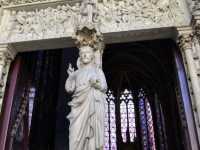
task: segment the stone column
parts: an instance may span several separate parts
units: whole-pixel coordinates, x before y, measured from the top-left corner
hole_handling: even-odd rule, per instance
[[[196,1],[193,9],[193,13],[192,24],[194,28],[195,35],[196,35],[200,43],[200,0],[199,2],[197,1]]]
[[[14,58],[16,54],[16,53],[13,48],[9,45],[5,44],[6,45],[0,45],[0,112],[1,114],[1,109],[3,101],[4,95],[6,84],[8,73],[10,66],[11,62]]]
[[[191,27],[181,27],[183,28],[178,28],[178,42],[181,49],[181,51],[185,61],[185,65],[187,74],[188,80],[191,84],[191,90],[190,92],[194,101],[195,105],[195,109],[197,110],[198,119],[198,123],[200,123],[200,87],[198,75],[197,69],[195,63],[193,52],[193,31]]]

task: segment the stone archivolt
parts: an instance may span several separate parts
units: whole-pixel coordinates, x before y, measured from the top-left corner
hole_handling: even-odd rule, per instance
[[[103,2],[96,3],[95,7],[96,15],[93,21],[99,24],[101,32],[105,33],[110,32],[116,32],[132,30],[139,29],[163,27],[178,26],[184,24],[184,15],[180,8],[179,3],[175,0],[156,0],[152,1],[148,0],[135,0],[113,1],[108,1],[104,0]],[[4,34],[2,34],[1,41],[10,41],[8,42],[21,41],[54,38],[64,37],[73,35],[76,25],[80,20],[84,20],[84,17],[81,13],[82,6],[84,3],[76,3],[73,5],[65,4],[57,6],[55,9],[50,7],[43,9],[31,11],[13,11],[8,22],[8,24],[4,25]]]

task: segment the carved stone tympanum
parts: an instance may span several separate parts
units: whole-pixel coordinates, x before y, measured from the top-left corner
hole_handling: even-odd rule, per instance
[[[64,37],[68,36],[69,37],[73,35],[75,30],[74,27],[79,23],[76,23],[80,21],[87,22],[87,19],[91,20],[95,23],[100,25],[99,28],[102,33],[113,32],[117,32],[140,29],[156,28],[161,27],[166,27],[180,25],[185,24],[184,13],[180,6],[179,2],[176,0],[153,0],[155,1],[147,0],[123,0],[119,1],[115,0],[104,0],[100,2],[95,2],[95,0],[84,0],[83,3],[77,2],[70,4],[61,4],[57,5],[57,6],[39,9],[31,9],[28,11],[23,9],[21,10],[12,10],[10,15],[6,17],[6,21],[8,18],[8,22],[2,25],[2,29],[0,37],[0,42],[4,42],[9,41],[9,42],[22,41],[35,40]],[[90,11],[91,15],[86,17],[85,15],[85,11]]]

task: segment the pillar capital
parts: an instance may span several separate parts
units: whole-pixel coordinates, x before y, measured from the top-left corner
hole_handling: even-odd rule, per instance
[[[2,56],[6,58],[7,59],[11,59],[12,61],[15,57],[17,53],[13,46],[8,44],[0,44],[0,59],[2,59]]]
[[[190,27],[181,27],[177,28],[178,35],[177,38],[177,42],[179,45],[181,49],[182,51],[183,49],[183,51],[188,49],[192,49],[192,43],[194,35],[192,27],[188,26]]]

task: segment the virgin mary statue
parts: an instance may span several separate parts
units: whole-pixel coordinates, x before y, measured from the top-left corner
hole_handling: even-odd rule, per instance
[[[103,72],[101,68],[98,64],[99,61],[96,57],[96,51],[90,46],[84,46],[79,49],[79,57],[77,63],[78,68],[75,72],[71,65],[69,65],[68,72],[69,77],[67,79],[65,84],[65,88],[68,93],[72,93],[72,100],[69,104],[71,107],[71,113],[66,117],[70,120],[69,135],[69,144],[70,150],[103,150],[104,140],[104,112],[105,100],[106,96],[105,93],[107,89],[107,85],[105,77]]]

